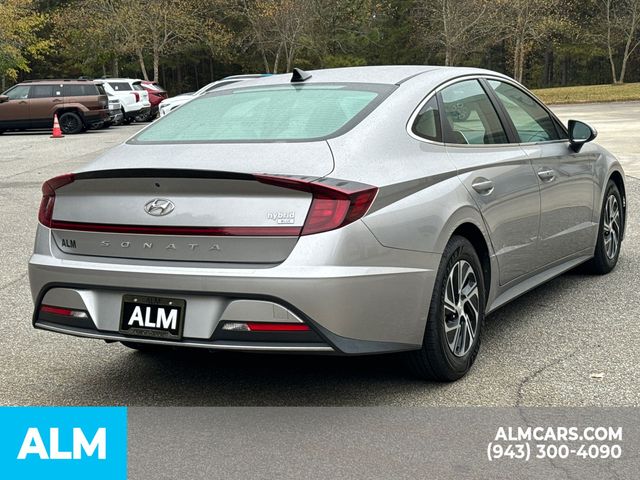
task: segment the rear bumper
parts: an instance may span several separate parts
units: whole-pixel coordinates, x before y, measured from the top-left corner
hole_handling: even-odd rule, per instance
[[[113,123],[117,123],[122,121],[124,116],[121,109],[112,109],[114,110],[109,110],[109,114],[110,120]]]
[[[135,119],[136,116],[145,114],[149,112],[150,111],[150,107],[147,103],[147,106],[138,109],[126,111],[124,114],[124,117],[127,118]]]
[[[288,259],[277,266],[248,268],[217,268],[213,266],[178,264],[64,255],[50,240],[50,231],[39,225],[35,252],[29,263],[29,275],[35,308],[34,327],[68,334],[112,341],[124,340],[204,348],[286,352],[306,352],[348,354],[380,353],[416,349],[421,345],[433,283],[439,259],[437,255],[389,249],[380,245],[360,221],[340,230],[301,238]],[[184,299],[187,303],[182,341],[168,341],[120,335],[119,330],[121,301],[124,294],[143,294]],[[240,321],[285,322],[300,321],[309,325],[321,342],[255,342],[220,340],[216,333],[224,320]],[[92,324],[56,323],[40,316],[39,309],[42,304],[78,309],[87,312]],[[366,251],[368,258],[360,258]]]
[[[105,109],[101,110],[96,110],[88,111],[84,113],[84,120],[87,126],[91,126],[104,123],[104,122],[109,120],[110,118],[109,110]]]

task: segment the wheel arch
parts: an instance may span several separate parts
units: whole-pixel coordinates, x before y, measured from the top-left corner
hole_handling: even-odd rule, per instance
[[[485,287],[485,301],[488,300],[491,287],[491,281],[492,277],[489,245],[482,230],[476,224],[467,221],[457,226],[450,236],[461,236],[467,239],[473,246],[479,258],[482,270]]]
[[[606,186],[609,181],[613,181],[617,187],[621,195],[622,199],[622,224],[623,222],[621,237],[621,241],[624,237],[624,234],[626,229],[627,209],[626,190],[624,178],[624,174],[620,170],[614,169],[609,174],[605,183],[604,184],[600,201],[600,205],[602,205],[604,198],[606,194]],[[598,214],[601,215],[601,212]]]

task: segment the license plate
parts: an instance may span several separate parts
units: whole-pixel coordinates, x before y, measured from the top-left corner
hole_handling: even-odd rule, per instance
[[[151,337],[176,340],[181,338],[186,304],[186,300],[136,295],[123,295],[122,310],[120,325],[120,332],[127,335]]]

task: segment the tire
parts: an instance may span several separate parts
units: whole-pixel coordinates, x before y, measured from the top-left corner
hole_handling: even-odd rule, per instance
[[[79,133],[84,130],[84,125],[82,120],[79,115],[73,112],[66,112],[59,116],[59,122],[61,129],[64,134],[75,134]]]
[[[123,114],[123,118],[121,122],[122,125],[128,125],[132,123],[133,119],[132,117],[128,117],[123,108],[122,112]]]
[[[136,116],[135,119],[136,122],[145,123],[145,122],[149,122],[153,119],[152,116],[151,112],[147,112]]]
[[[485,296],[485,287],[480,260],[472,244],[465,237],[453,236],[444,250],[434,285],[423,342],[421,349],[406,353],[408,365],[415,375],[425,380],[448,382],[454,381],[464,376],[474,363],[479,350],[482,327],[484,322]],[[461,274],[464,281],[462,291],[466,291],[466,297],[459,294],[458,280]]]
[[[124,342],[119,342],[126,347],[145,353],[161,353],[168,350],[171,347],[166,347],[166,346],[134,342]]]
[[[617,186],[613,181],[609,180],[605,193],[602,206],[597,241],[593,257],[586,265],[589,272],[594,274],[603,275],[612,271],[615,267],[618,261],[621,246],[625,220],[622,199],[620,192]]]

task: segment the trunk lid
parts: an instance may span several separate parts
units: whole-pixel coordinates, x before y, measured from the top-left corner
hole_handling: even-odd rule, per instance
[[[302,149],[294,144],[123,145],[114,149],[75,175],[75,181],[57,190],[53,212],[52,238],[57,248],[66,254],[153,260],[163,260],[244,264],[275,264],[284,261],[295,246],[312,201],[311,193],[260,182],[254,175],[261,173],[299,175],[305,172],[306,178],[313,179],[328,174],[333,168],[332,155],[325,142],[315,142]]]
[[[290,175],[299,175],[319,178],[329,175],[334,167],[333,157],[326,140],[317,142],[267,143],[206,143],[174,144],[138,144],[126,143],[112,149],[79,171],[94,171],[120,169],[159,169],[163,168],[256,174],[260,173]]]

